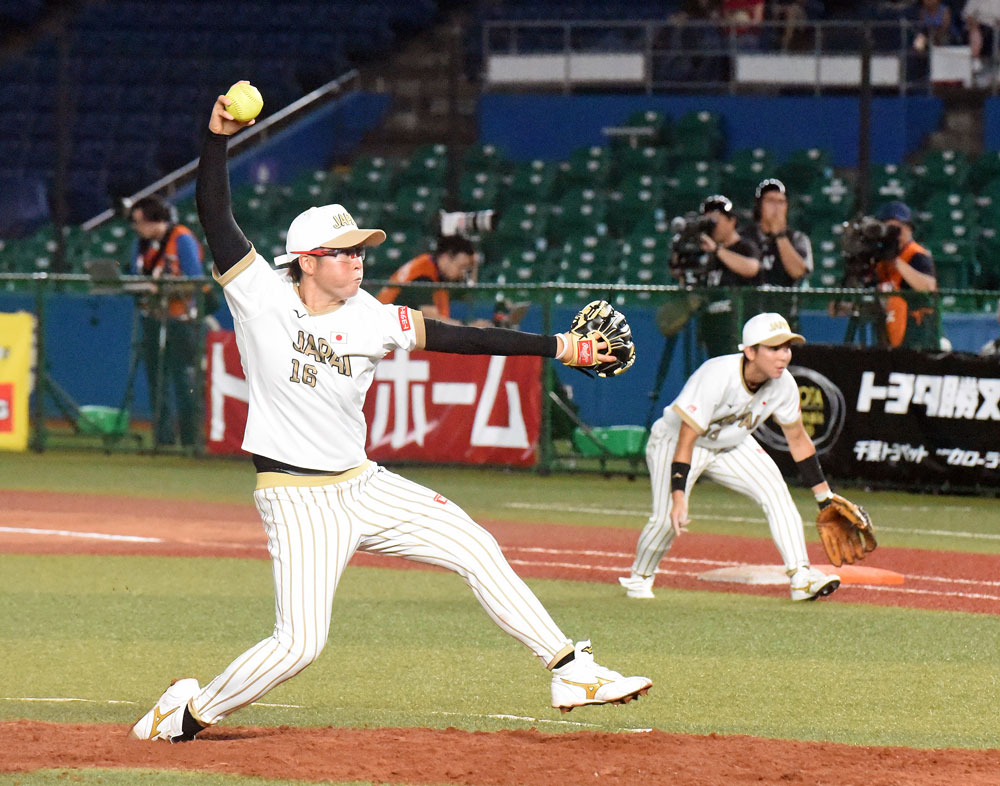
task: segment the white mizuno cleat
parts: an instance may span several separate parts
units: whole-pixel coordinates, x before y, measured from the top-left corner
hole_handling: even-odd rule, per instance
[[[790,578],[790,592],[792,601],[812,600],[832,594],[839,586],[841,582],[840,577],[835,574],[827,574],[812,567],[800,567]]]
[[[184,712],[188,702],[202,690],[195,678],[185,678],[174,681],[162,695],[152,709],[137,722],[133,726],[128,735],[130,739],[153,740],[165,740],[169,742],[185,741],[192,737],[185,737],[182,730]]]
[[[653,684],[648,678],[639,676],[625,677],[619,673],[598,665],[594,660],[590,640],[576,643],[574,650],[574,659],[569,663],[553,671],[552,684],[552,706],[566,713],[577,707],[592,704],[625,704],[647,693]]]
[[[655,576],[651,576],[645,577],[639,574],[633,573],[627,577],[619,577],[618,580],[621,586],[625,588],[627,597],[641,599],[650,599],[655,597],[652,588]]]

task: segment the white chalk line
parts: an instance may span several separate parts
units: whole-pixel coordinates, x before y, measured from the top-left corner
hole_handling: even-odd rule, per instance
[[[165,543],[165,539],[87,532],[30,528],[17,528],[0,526],[0,532],[84,538],[130,542]],[[507,547],[508,551],[551,554],[575,554],[605,558],[616,558],[631,559],[632,553],[589,550],[572,550],[531,547]],[[629,566],[600,566],[578,563],[529,561],[512,559],[510,564],[530,566],[553,567],[568,569],[613,572],[627,572]],[[1000,601],[1000,597],[973,593],[948,592],[879,586],[880,591],[938,595],[945,597],[963,597],[996,600]],[[909,579],[952,584],[962,584],[978,586],[1000,586],[1000,581],[976,580],[935,576],[909,575]],[[909,530],[881,526],[880,531],[890,531],[935,534],[1000,539],[1000,534],[958,533],[941,531]],[[722,566],[737,566],[744,563],[702,559],[672,558],[670,562]],[[667,569],[658,569],[657,574],[686,576],[695,575],[694,571],[678,571]],[[245,544],[220,544],[235,548],[245,548]],[[871,585],[843,585],[858,587],[867,587]]]
[[[554,510],[604,516],[624,516],[643,519],[648,518],[650,511],[646,509],[607,509],[583,506],[569,506],[557,503],[528,503],[508,502],[504,507],[521,509]],[[975,532],[893,527],[879,524],[876,528],[878,532],[889,532],[903,534],[944,536],[980,540],[1000,540],[1000,533],[979,533]],[[694,517],[705,520],[738,523],[767,524],[763,517],[728,516],[705,513],[699,513]],[[897,506],[894,510],[923,511],[947,511],[970,512],[973,508],[953,506],[932,507],[928,506]]]
[[[0,532],[15,534],[24,534],[67,537],[128,542],[151,543],[161,543],[166,542],[162,538],[119,535],[104,533],[74,531],[70,530],[58,530],[37,528],[15,527],[0,526]]]
[[[443,711],[433,711],[429,714],[444,716],[504,720],[512,720],[540,724],[562,725],[579,727],[600,728],[607,728],[599,724],[562,720],[557,720],[509,714],[478,714]],[[635,733],[647,733],[652,732],[653,728],[621,727],[610,729],[616,731]]]
[[[549,567],[594,572],[613,572],[626,576],[630,566],[605,566],[574,562],[526,560],[511,558],[509,564],[530,567]],[[1000,602],[1000,596],[956,591],[932,590],[907,587],[877,585],[877,590],[884,592],[893,592],[961,598],[993,600]],[[985,580],[973,580],[934,576],[917,576],[909,575],[910,580],[921,580],[978,586],[1000,586],[1000,582]],[[700,571],[696,570],[673,570],[665,568],[657,568],[657,575],[696,577]],[[744,563],[694,559],[684,559],[683,561],[690,564],[736,566]],[[856,584],[841,584],[842,588],[874,588],[876,585]],[[548,553],[575,554],[574,550],[554,550],[548,549]],[[508,551],[535,550],[531,547],[521,548],[516,547],[512,548],[508,547]],[[589,555],[598,555],[602,552],[589,551]],[[681,559],[671,559],[670,562],[681,562]],[[616,554],[610,551],[607,556]]]
[[[537,547],[507,546],[505,551],[520,551],[532,553],[557,554],[578,554],[586,556],[624,558],[631,560],[635,554],[628,552],[618,552],[578,549],[556,549]],[[970,579],[912,574],[905,574],[908,579],[914,580],[973,585],[980,586],[1000,586],[1000,581],[993,581],[981,579]],[[694,565],[706,565],[728,567],[733,567],[748,564],[737,561],[729,561],[693,558],[672,557],[668,559],[672,563],[682,563]],[[591,566],[596,568],[600,566]]]
[[[124,700],[100,700],[72,697],[0,697],[0,701],[35,703],[71,703],[75,702],[84,703],[137,705],[139,702]],[[275,708],[303,708],[303,705],[285,704],[254,702],[251,706]]]

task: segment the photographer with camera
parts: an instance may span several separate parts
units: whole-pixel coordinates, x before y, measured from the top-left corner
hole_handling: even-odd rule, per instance
[[[940,339],[933,296],[908,294],[934,292],[937,288],[936,269],[930,252],[914,240],[912,212],[906,204],[900,201],[892,201],[882,206],[876,215],[877,219],[898,232],[898,243],[875,262],[876,287],[882,292],[898,292],[907,294],[889,295],[884,301],[887,340],[890,346],[927,350],[940,349]]]
[[[434,251],[418,255],[397,269],[390,278],[390,282],[399,284],[419,281],[476,283],[478,267],[476,250],[472,242],[464,236],[453,234],[439,237]],[[426,290],[418,289],[403,291],[400,287],[386,286],[378,293],[377,298],[382,303],[397,303],[420,311],[427,317],[451,324],[462,324],[451,316],[449,289]],[[492,321],[476,320],[469,324],[476,326],[492,326]]]
[[[737,216],[732,202],[724,195],[711,195],[702,202],[697,217],[675,219],[673,223],[675,230],[670,267],[671,274],[687,285],[703,287],[740,287],[755,286],[758,282],[761,266],[757,246],[737,233]],[[740,314],[729,294],[710,296],[703,308],[699,324],[699,339],[710,358],[728,352],[731,347],[733,336],[738,334]]]
[[[788,226],[788,199],[785,185],[780,180],[769,178],[760,182],[756,189],[753,215],[754,223],[746,234],[760,248],[760,284],[777,287],[799,287],[813,270],[812,246],[808,235]],[[798,329],[798,298],[794,295],[767,293],[755,298],[753,303],[748,305],[748,312],[776,311],[787,315],[789,323],[794,331]]]

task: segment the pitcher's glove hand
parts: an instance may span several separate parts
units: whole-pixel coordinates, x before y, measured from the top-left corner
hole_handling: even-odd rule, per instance
[[[580,310],[574,319],[568,332],[560,335],[568,345],[560,355],[562,362],[583,371],[585,367],[594,370],[600,377],[620,375],[635,362],[635,349],[630,327],[624,315],[607,302],[600,300],[590,302]]]
[[[864,508],[837,494],[823,502],[817,517],[816,525],[829,561],[835,566],[840,567],[844,562],[852,564],[876,548],[877,544],[873,531],[871,519]]]

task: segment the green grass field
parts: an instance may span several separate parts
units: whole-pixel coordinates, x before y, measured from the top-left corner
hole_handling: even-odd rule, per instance
[[[572,712],[570,725],[548,706],[548,675],[526,649],[494,627],[456,575],[351,567],[338,590],[330,641],[318,663],[226,722],[238,725],[458,727],[473,730],[537,727],[544,731],[652,728],[673,732],[736,734],[874,745],[998,748],[996,708],[1000,702],[1000,623],[995,616],[841,604],[790,604],[783,598],[660,589],[654,602],[635,604],[609,584],[546,580],[528,581],[566,633],[575,638],[593,637],[597,659],[623,672],[648,674],[656,685],[648,698],[610,712]],[[2,554],[0,569],[0,719],[127,723],[145,711],[172,677],[212,678],[236,655],[270,633],[273,617],[270,565],[264,560]],[[638,529],[648,513],[648,480],[476,470],[409,468],[400,472],[451,497],[476,517]],[[253,474],[247,462],[61,452],[42,454],[0,454],[0,487],[249,503]],[[1000,553],[1000,515],[994,500],[842,490],[868,507],[879,526],[881,546]],[[762,515],[730,492],[704,484],[692,499],[697,531],[769,537]],[[90,773],[81,783],[250,784],[260,780],[224,778],[194,781],[186,775]],[[58,772],[0,777],[0,784],[57,782]],[[794,492],[804,515],[812,515],[809,494]],[[416,684],[419,690],[386,690]]]

